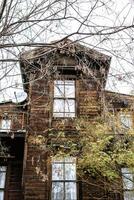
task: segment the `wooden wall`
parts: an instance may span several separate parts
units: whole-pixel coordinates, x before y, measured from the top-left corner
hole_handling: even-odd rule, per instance
[[[57,118],[53,118],[52,114],[53,98],[53,79],[48,80],[48,81],[44,78],[39,78],[42,74],[37,73],[36,78],[37,80],[30,83],[29,88],[29,108],[28,131],[28,136],[33,136],[42,135],[47,137],[48,129],[57,130],[63,130],[71,132],[76,130],[75,124],[73,119],[69,119],[65,120],[64,126],[62,120]],[[27,141],[27,147],[26,151],[27,151],[26,163],[24,175],[24,191],[25,200],[47,200],[51,199],[51,176],[50,169],[51,163],[48,162],[49,158],[44,150],[40,151],[38,149],[35,145]],[[101,109],[99,93],[98,88],[99,88],[96,82],[92,79],[87,80],[83,80],[82,81],[80,77],[76,77],[76,117],[85,116],[89,117],[89,120],[94,117],[100,115]],[[81,190],[83,191],[83,200],[89,199],[90,192],[88,187],[87,193],[86,190],[85,184],[79,186],[78,182],[78,187],[82,186]],[[44,173],[48,179],[43,182],[41,176],[40,172],[37,172],[38,166],[38,162],[42,162],[43,159],[44,165],[39,169],[41,172],[45,171]]]
[[[53,104],[53,83],[54,77],[49,77],[43,76],[42,70],[41,68],[41,72],[34,70],[30,75],[30,82],[28,87],[29,95],[28,105],[27,134],[25,149],[24,178],[24,200],[51,200],[51,164],[49,154],[45,146],[39,150],[38,146],[33,143],[28,139],[32,136],[35,140],[37,136],[44,135],[48,140],[49,133],[48,135],[49,130],[60,130],[72,132],[75,132],[76,129],[75,124],[73,119],[68,119],[64,120],[64,124],[62,119],[54,118],[52,114]],[[80,76],[76,76],[76,116],[81,117],[86,116],[89,120],[94,120],[95,117],[101,114],[101,99],[100,94],[101,90],[100,81],[96,81],[101,77],[89,77],[88,80],[83,75],[83,80]],[[90,185],[89,183],[78,181],[78,200],[91,200],[95,199],[102,200],[123,200],[116,194],[117,198],[112,194],[107,194],[107,191],[105,191],[103,186],[99,186],[100,183],[97,182],[97,180],[92,180]],[[72,61],[70,61],[65,62],[71,65]],[[74,136],[77,137],[77,135]]]

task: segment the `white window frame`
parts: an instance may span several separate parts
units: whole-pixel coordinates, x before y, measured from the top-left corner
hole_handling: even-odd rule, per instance
[[[120,116],[120,120],[122,128],[128,129],[132,128],[132,116],[129,114],[121,114]]]
[[[9,119],[3,119],[2,118],[1,123],[0,131],[9,131],[11,128],[11,120]]]
[[[7,167],[5,166],[0,166],[0,200],[4,200],[5,188],[6,183],[6,179]]]
[[[76,113],[76,105],[75,91],[76,89],[75,84],[75,80],[70,80],[64,79],[66,80],[55,80],[54,83],[54,93],[53,110],[53,117],[70,118],[71,118],[75,117]]]
[[[122,174],[123,186],[124,196],[124,200],[134,200],[134,173],[128,168],[122,168],[121,170]]]
[[[51,200],[58,200],[60,197],[60,200],[77,200],[77,193],[76,176],[76,158],[72,157],[64,157],[66,158],[54,159],[53,158],[52,165],[52,185]]]

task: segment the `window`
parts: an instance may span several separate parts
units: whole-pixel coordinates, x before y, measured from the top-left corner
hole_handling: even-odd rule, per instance
[[[1,131],[5,131],[10,130],[11,124],[11,120],[7,119],[3,119],[2,121],[1,119],[1,130],[0,128]]]
[[[0,200],[4,200],[4,191],[5,187],[6,175],[6,166],[0,166]]]
[[[52,163],[52,200],[77,200],[76,187],[76,159],[71,157],[67,157],[67,158],[60,159],[58,160],[54,160]]]
[[[134,200],[134,175],[130,169],[126,168],[122,168],[121,172],[122,171],[123,186],[124,192],[124,200]]]
[[[132,120],[131,115],[120,115],[120,119],[122,127],[128,129],[132,127]]]
[[[53,116],[56,117],[75,117],[75,81],[73,80],[55,80],[54,83],[54,99],[53,112]]]

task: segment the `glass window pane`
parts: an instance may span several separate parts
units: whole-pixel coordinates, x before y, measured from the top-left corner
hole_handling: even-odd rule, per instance
[[[123,181],[124,189],[130,190],[134,189],[133,176],[132,174],[124,174],[123,177]]]
[[[124,194],[124,200],[134,200],[134,191],[125,191]]]
[[[6,172],[0,172],[0,188],[2,188],[2,190],[5,186]]]
[[[10,129],[11,121],[12,120],[2,120],[1,129]]]
[[[64,85],[55,85],[54,88],[54,97],[57,98],[55,97],[59,98],[57,97],[64,98]]]
[[[64,113],[64,100],[55,99],[54,102],[54,112]]]
[[[4,200],[4,192],[2,191],[0,191],[0,200]]]
[[[74,113],[75,111],[75,100],[72,100],[69,99],[65,100],[65,112],[69,112],[67,113],[71,112]]]
[[[63,164],[61,163],[62,164],[58,163],[60,164],[56,163],[57,164],[53,163],[52,166],[52,180],[63,180]]]
[[[65,97],[68,98],[75,98],[75,86],[73,85],[66,85],[65,88]]]
[[[76,164],[74,163],[69,163],[71,164],[66,164],[65,167],[65,179],[68,180],[76,180]]]
[[[52,200],[63,200],[64,198],[64,190],[63,183],[59,182],[52,182]]]
[[[6,172],[6,166],[0,166],[0,172]]]
[[[65,183],[65,200],[77,200],[76,187],[76,183],[74,182],[67,182],[69,183]]]
[[[131,128],[132,126],[132,120],[130,115],[121,115],[120,117],[121,123],[124,128]]]
[[[122,170],[120,171],[122,171],[123,185],[124,189],[129,190],[133,190],[134,188],[134,176],[132,172],[127,168],[122,168]]]

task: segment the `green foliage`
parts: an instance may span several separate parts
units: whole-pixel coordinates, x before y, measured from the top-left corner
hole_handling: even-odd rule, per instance
[[[134,167],[134,142],[133,138],[134,132],[132,128],[128,129],[124,128],[121,124],[118,116],[114,116],[109,114],[104,118],[100,117],[91,119],[87,118],[89,117],[77,118],[75,122],[73,122],[76,126],[76,130],[74,135],[67,135],[64,129],[64,123],[62,127],[62,130],[58,131],[54,131],[53,129],[48,130],[48,137],[41,135],[34,136],[30,136],[28,141],[42,150],[49,152],[50,157],[56,156],[60,158],[67,156],[73,156],[77,158],[77,163],[78,171],[79,175],[83,176],[88,174],[92,176],[103,178],[108,181],[119,180],[121,173],[121,167],[127,167],[133,169]]]
[[[112,180],[119,177],[120,175],[120,168],[124,166],[126,166],[132,168],[134,167],[134,149],[133,134],[133,130],[125,130],[125,134],[117,134],[118,132],[121,133],[122,128],[120,123],[119,122],[115,116],[114,121],[112,120],[113,123],[110,126],[109,123],[105,121],[107,120],[102,120],[102,118],[98,118],[91,121],[85,118],[80,118],[82,119],[77,120],[77,129],[79,132],[80,143],[82,147],[82,152],[78,159],[79,169],[82,172],[92,174],[90,175],[102,176],[107,178],[107,180]],[[114,125],[114,129],[112,128]]]

